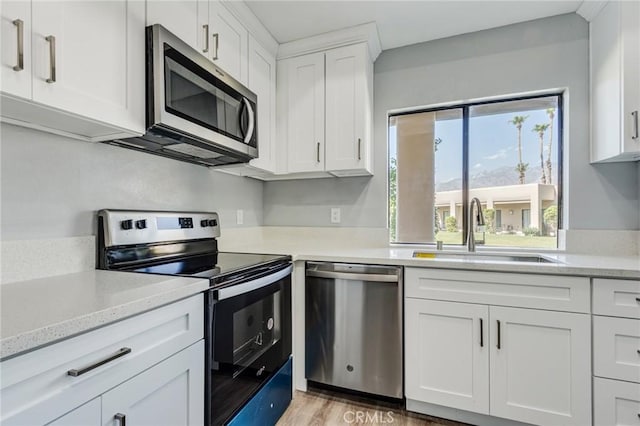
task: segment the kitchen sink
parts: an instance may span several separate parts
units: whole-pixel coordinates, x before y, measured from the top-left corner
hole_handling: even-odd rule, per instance
[[[462,252],[458,253],[446,252],[437,252],[415,251],[413,253],[413,258],[440,260],[478,261],[491,262],[514,262],[537,263],[558,263],[557,261],[540,255],[522,254],[487,253],[476,253]]]

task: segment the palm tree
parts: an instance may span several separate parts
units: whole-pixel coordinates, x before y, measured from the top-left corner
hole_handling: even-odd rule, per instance
[[[508,122],[515,125],[518,132],[518,157],[519,161],[515,170],[519,172],[519,183],[524,185],[525,179],[525,173],[528,167],[528,163],[522,163],[522,154],[521,133],[522,125],[529,116],[514,116],[512,120]]]
[[[540,179],[541,183],[546,184],[547,182],[545,172],[543,156],[544,146],[543,140],[544,134],[548,128],[550,124],[536,124],[532,130],[534,132],[538,133],[540,140],[540,146],[539,144],[540,152],[540,156],[541,172],[542,174]]]
[[[555,114],[555,108],[549,108],[545,111],[549,117],[549,138],[547,158],[546,164],[547,170],[547,178],[548,184],[552,184],[552,165],[551,161],[552,153],[553,128],[553,122]]]

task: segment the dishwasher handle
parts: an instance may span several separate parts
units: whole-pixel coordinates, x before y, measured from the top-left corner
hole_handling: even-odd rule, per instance
[[[383,282],[399,282],[399,275],[376,274],[362,273],[340,272],[326,271],[308,269],[306,272],[306,276],[334,279],[355,280],[360,281]]]

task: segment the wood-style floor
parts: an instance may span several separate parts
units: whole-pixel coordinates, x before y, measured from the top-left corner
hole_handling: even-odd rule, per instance
[[[404,411],[398,404],[377,401],[331,391],[316,389],[311,389],[307,392],[296,391],[292,403],[275,426],[326,426],[349,425],[373,425],[432,426],[465,426],[464,424],[443,419],[431,417]]]

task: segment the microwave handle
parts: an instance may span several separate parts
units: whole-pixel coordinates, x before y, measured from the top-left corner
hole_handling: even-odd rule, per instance
[[[252,106],[246,98],[243,98],[243,101],[246,107],[248,114],[248,119],[249,121],[247,130],[244,139],[244,143],[249,143],[253,136],[255,128],[255,115]]]

